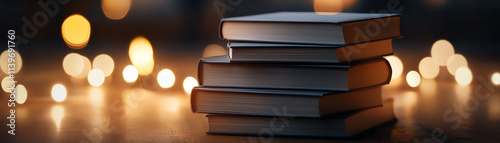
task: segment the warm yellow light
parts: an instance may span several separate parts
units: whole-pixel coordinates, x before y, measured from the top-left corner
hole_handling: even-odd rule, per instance
[[[436,96],[437,86],[436,81],[433,79],[422,79],[420,85],[419,84],[420,92],[424,95],[430,97],[434,96],[435,94]]]
[[[84,62],[83,69],[81,73],[74,77],[77,79],[81,79],[86,78],[88,74],[91,70],[91,66],[92,66],[90,61],[86,56],[80,55]]]
[[[168,88],[172,87],[175,82],[175,76],[173,72],[171,70],[167,69],[164,69],[160,71],[157,76],[157,81],[160,87],[164,88]]]
[[[114,63],[113,58],[106,54],[101,54],[97,56],[96,56],[93,61],[92,64],[92,68],[95,69],[100,69],[104,74],[107,77],[111,75],[114,69]]]
[[[465,67],[460,67],[460,69],[459,67],[455,73],[455,79],[459,85],[465,86],[468,85],[472,82],[472,73],[469,68]]]
[[[87,78],[90,85],[95,86],[100,86],[104,83],[105,77],[104,73],[99,69],[94,69],[90,71],[88,75],[88,78]]]
[[[429,79],[433,79],[434,78],[439,74],[439,70],[440,68],[438,64],[436,64],[434,60],[430,57],[426,57],[422,59],[419,64],[419,71],[423,78]]]
[[[398,78],[402,73],[403,69],[403,65],[401,61],[397,56],[393,55],[392,56],[388,56],[384,58],[390,63],[390,64],[392,71],[392,79]]]
[[[434,43],[431,50],[431,55],[435,62],[441,66],[446,66],[449,57],[455,54],[454,49],[452,45],[449,41],[445,40],[441,39],[443,40],[439,40]]]
[[[63,118],[65,113],[64,112],[64,108],[60,105],[55,105],[57,106],[53,106],[51,110],[51,116],[56,126],[58,133],[60,130],[61,126],[61,122]]]
[[[196,79],[192,77],[186,77],[183,82],[183,87],[186,93],[191,94],[192,89],[197,86],[198,86],[198,83]]]
[[[51,93],[53,99],[57,102],[61,102],[65,100],[67,96],[67,92],[66,88],[62,85],[61,84],[57,84],[53,86]]]
[[[206,46],[203,53],[203,55],[204,59],[205,57],[209,57],[220,56],[227,55],[226,49],[221,46],[216,44],[211,44],[207,46]]]
[[[95,107],[99,107],[103,105],[104,101],[103,101],[104,96],[104,92],[102,88],[98,87],[93,87],[91,88],[90,88],[88,97],[91,104]]]
[[[19,104],[24,104],[27,99],[28,94],[27,91],[27,90],[24,85],[20,84],[16,86],[16,102]]]
[[[10,76],[7,76],[3,78],[1,84],[2,88],[5,92],[10,93],[9,87],[10,88],[15,86],[15,82],[14,81]]]
[[[494,85],[500,85],[500,73],[498,72],[495,72],[493,75],[492,73],[491,80]]]
[[[342,0],[314,0],[314,11],[319,14],[327,14],[333,12],[341,12],[343,8],[343,4]]]
[[[126,82],[129,83],[136,81],[138,77],[138,73],[137,69],[133,66],[131,65],[129,65],[125,67],[122,74],[123,74],[123,77]]]
[[[118,20],[124,18],[128,12],[130,8],[131,4],[131,0],[102,0],[102,9],[106,17],[110,18],[108,19]]]
[[[419,85],[421,80],[420,77],[419,73],[415,71],[411,71],[407,74],[406,78],[408,85],[412,87],[417,87]]]
[[[5,50],[5,51],[1,53],[0,58],[0,67],[3,73],[4,72],[5,74],[9,74],[9,59],[9,54],[8,50]],[[21,56],[18,51],[14,51],[14,53],[15,57],[13,59],[15,60],[11,63],[14,63],[15,67],[16,68],[10,67],[10,68],[14,68],[12,69],[10,70],[12,74],[13,71],[15,71],[16,74],[17,73],[21,70],[23,61]],[[16,70],[12,70],[14,69]]]
[[[447,61],[447,68],[450,74],[455,75],[455,73],[457,70],[459,68],[465,66],[463,67],[467,67],[468,65],[466,58],[463,55],[459,54],[455,54],[451,56],[450,56],[448,60]]]
[[[62,35],[64,40],[69,47],[73,49],[79,49],[84,48],[87,44],[89,40],[91,31],[90,23],[89,22],[86,18],[81,15],[77,14],[76,14],[69,16],[63,23],[61,27]]]
[[[85,62],[84,58],[80,55],[76,53],[71,53],[67,55],[66,55],[64,59],[63,60],[63,68],[66,73],[67,74],[74,77],[78,77],[83,71],[85,67]]]
[[[142,37],[137,37],[132,40],[132,41],[130,45],[129,52],[129,56],[131,61],[133,65],[137,68],[139,75],[144,75],[142,76],[148,75],[153,71],[154,63],[153,51],[152,47],[150,43],[146,38]]]

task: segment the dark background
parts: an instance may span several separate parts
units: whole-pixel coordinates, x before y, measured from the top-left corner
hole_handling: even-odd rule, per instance
[[[103,14],[100,1],[85,1],[71,0],[66,5],[60,5],[58,13],[53,17],[49,17],[48,24],[38,28],[38,34],[27,43],[18,46],[24,61],[19,80],[29,82],[29,79],[22,79],[22,74],[40,74],[44,71],[51,72],[63,72],[61,64],[65,55],[72,52],[76,52],[86,56],[92,60],[97,54],[106,53],[115,58],[116,67],[113,76],[120,80],[121,72],[126,64],[130,64],[128,57],[128,47],[132,39],[137,36],[144,36],[149,39],[154,48],[156,63],[171,69],[176,74],[177,80],[173,88],[175,90],[182,88],[180,83],[186,76],[196,76],[197,63],[206,45],[217,44],[224,46],[226,42],[218,38],[218,26],[220,19],[213,4],[215,0],[133,0],[131,7],[126,17],[120,20],[110,20]],[[400,57],[405,66],[404,74],[412,69],[418,71],[418,63],[423,57],[430,56],[430,50],[433,43],[440,39],[447,39],[454,45],[456,53],[462,54],[472,63],[480,64],[485,63],[491,67],[487,72],[500,69],[497,62],[500,61],[500,46],[498,33],[500,22],[497,10],[500,6],[500,1],[485,0],[399,0],[402,8],[401,29],[404,38],[394,40],[394,50],[396,55]],[[222,3],[227,4],[232,11],[226,11],[222,17],[248,15],[279,11],[314,11],[312,0],[242,0],[239,4],[232,6],[225,0],[218,0]],[[23,23],[20,18],[25,17],[32,21],[33,14],[42,10],[37,1],[25,0],[5,0],[0,2],[3,11],[0,25],[5,33],[9,29],[13,29],[20,33]],[[80,14],[86,17],[91,24],[91,36],[88,44],[84,49],[76,50],[67,47],[61,35],[61,27],[63,20],[73,14]],[[353,12],[366,13],[387,10],[390,0],[357,0],[353,6],[343,8],[343,12]],[[69,80],[68,76],[60,76],[58,80],[64,82]],[[472,71],[482,70],[470,64]],[[5,45],[2,50],[6,49]]]

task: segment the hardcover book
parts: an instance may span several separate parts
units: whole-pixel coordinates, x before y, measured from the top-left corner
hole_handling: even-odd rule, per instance
[[[392,54],[392,39],[386,39],[382,40],[352,45],[317,45],[295,44],[269,43],[236,42],[228,42],[228,55],[232,62],[272,62],[295,63],[323,63],[327,64],[346,63],[354,61],[364,60],[382,57],[383,56]]]
[[[232,41],[276,42],[285,43],[308,44],[317,44],[338,45],[359,43],[376,40],[400,36],[400,19],[398,14],[385,14],[363,13],[338,13],[331,15],[323,15],[313,12],[276,12],[274,13],[262,14],[246,16],[227,18],[222,19],[219,28],[219,34],[221,39]]]
[[[273,116],[276,114],[273,110],[279,109],[286,107],[287,113],[292,114],[297,117],[320,117],[337,113],[363,109],[382,105],[381,98],[381,86],[355,90],[350,92],[337,92],[290,90],[262,89],[228,88],[219,88],[197,87],[193,90],[191,97],[191,105],[193,112],[200,113],[216,113],[231,114],[250,115]]]
[[[275,129],[272,135],[279,136],[297,136],[320,137],[350,137],[387,122],[395,120],[393,109],[393,100],[388,100],[383,103],[383,106],[376,107],[354,112],[353,112],[321,118],[280,117],[280,116],[271,117],[263,116],[248,116],[219,114],[211,114],[207,115],[209,126],[208,133],[215,134],[255,135],[259,135],[262,129]],[[279,112],[284,113],[284,109],[280,109]]]
[[[321,65],[299,64],[277,64],[273,63],[267,64],[243,63],[231,63],[226,55],[225,56],[214,57],[201,59],[199,65],[198,79],[200,80],[200,85],[207,87],[228,87],[251,88],[264,88],[283,89],[306,90],[346,91],[354,89],[386,84],[390,81],[391,75],[391,69],[389,63],[383,58],[371,61],[346,65]]]

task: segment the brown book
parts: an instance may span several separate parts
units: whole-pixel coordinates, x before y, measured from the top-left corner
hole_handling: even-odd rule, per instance
[[[369,129],[387,122],[393,121],[395,119],[393,111],[393,100],[389,100],[384,102],[382,106],[367,109],[348,113],[320,118],[281,117],[279,116],[272,117],[262,116],[246,116],[238,115],[216,114],[211,114],[207,115],[209,126],[208,133],[217,134],[253,135],[267,135],[271,134],[275,136],[299,136],[322,137],[350,137],[360,133]],[[278,112],[282,114],[284,113],[283,109],[279,109]]]
[[[383,40],[375,41],[352,45],[317,45],[295,44],[271,43],[234,42],[228,42],[228,55],[232,62],[271,62],[294,63],[324,63],[328,64],[345,63],[376,58],[392,54],[392,39],[385,39]]]
[[[338,13],[331,15],[323,15],[313,12],[277,12],[272,13],[235,17],[222,19],[220,25],[220,38],[232,41],[274,42],[285,43],[312,44],[340,45],[359,43],[400,36],[400,19],[398,14],[353,13]]]
[[[207,87],[222,87],[257,88],[289,89],[300,90],[314,90],[337,91],[345,91],[389,83],[391,76],[391,69],[389,64],[386,60],[382,58],[370,61],[358,63],[354,63],[347,65],[323,65],[301,64],[282,64],[272,63],[266,64],[244,63],[231,63],[226,55],[225,56],[215,57],[201,59],[199,66],[198,78],[200,81],[200,85]]]
[[[250,115],[275,116],[275,110],[278,109],[286,108],[288,114],[298,117],[320,117],[337,113],[362,109],[372,107],[381,106],[381,86],[355,90],[349,92],[336,92],[318,91],[296,90],[259,89],[235,88],[218,88],[198,87],[194,88],[191,97],[191,103],[192,111],[198,113],[216,113],[231,114]]]

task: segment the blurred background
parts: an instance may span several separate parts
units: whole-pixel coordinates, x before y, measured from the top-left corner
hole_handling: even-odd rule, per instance
[[[130,2],[130,8],[117,8],[119,13],[125,11],[124,17],[113,18],[111,14],[107,17],[105,13],[106,8],[104,3],[100,1],[85,1],[67,0],[65,4],[56,3],[58,11],[52,16],[48,15],[47,23],[37,29],[37,33],[31,38],[26,38],[29,42],[23,43],[17,47],[23,58],[23,66],[18,79],[21,83],[30,84],[27,74],[39,77],[45,73],[61,73],[52,79],[60,82],[69,82],[70,78],[64,75],[60,64],[65,56],[69,53],[78,53],[87,57],[91,60],[99,54],[108,54],[113,58],[116,65],[112,80],[121,80],[120,71],[131,62],[126,58],[130,43],[135,37],[142,36],[148,39],[153,47],[155,62],[157,70],[165,68],[171,69],[177,78],[176,83],[188,76],[196,76],[198,59],[203,57],[203,51],[209,44],[216,44],[225,47],[226,42],[218,38],[218,25],[221,18],[281,11],[315,11],[314,0],[237,0],[233,1],[215,0],[208,1],[184,0],[134,0]],[[498,35],[500,21],[496,15],[496,9],[500,6],[500,2],[483,0],[463,0],[459,1],[443,0],[399,0],[372,1],[368,0],[346,0],[334,1],[322,0],[327,11],[338,12],[358,12],[363,13],[376,12],[387,13],[389,8],[393,6],[401,10],[401,30],[404,38],[394,40],[394,47],[395,55],[402,57],[405,69],[412,69],[417,70],[420,59],[430,55],[430,50],[434,42],[440,39],[445,39],[452,43],[456,52],[464,55],[472,63],[482,64],[484,62],[491,62],[492,70],[500,69],[495,62],[500,61]],[[24,23],[21,18],[25,17],[32,22],[37,12],[44,11],[43,7],[36,1],[22,1],[8,0],[0,2],[3,10],[1,27],[3,32],[13,28],[20,34]],[[65,43],[61,31],[61,27],[64,20],[74,14],[79,14],[87,19],[91,27],[90,37],[86,46],[77,50],[69,48]],[[182,90],[181,84],[175,84],[171,90]],[[49,86],[53,84],[40,84]],[[3,52],[7,47],[2,47]],[[45,3],[53,2],[49,0]]]
[[[500,20],[497,15],[500,1],[484,0],[300,0],[107,0],[86,1],[80,0],[1,0],[0,5],[3,12],[1,16],[0,29],[6,36],[8,30],[16,30],[16,49],[22,57],[22,67],[16,74],[16,80],[25,87],[28,97],[24,106],[19,106],[19,127],[22,133],[34,133],[33,138],[17,138],[26,141],[32,141],[42,137],[46,141],[78,141],[86,137],[85,132],[74,136],[60,137],[50,131],[68,130],[67,135],[78,130],[101,126],[100,120],[79,118],[83,117],[112,115],[111,124],[117,125],[116,135],[110,135],[108,141],[145,141],[150,142],[152,138],[141,140],[134,139],[154,135],[165,134],[182,135],[176,138],[166,138],[166,141],[187,141],[179,138],[204,135],[206,123],[203,115],[193,115],[190,111],[188,96],[191,88],[197,85],[197,71],[199,59],[204,57],[225,54],[226,41],[219,39],[218,28],[221,18],[284,11],[383,13],[397,12],[401,14],[401,34],[405,37],[393,40],[394,58],[389,58],[394,70],[399,71],[389,86],[384,87],[384,95],[390,95],[396,98],[395,105],[396,115],[399,120],[396,126],[378,133],[366,135],[374,139],[390,139],[394,141],[412,141],[423,138],[428,138],[435,127],[442,127],[450,136],[455,136],[457,140],[482,138],[487,140],[498,134],[500,114],[498,93],[484,105],[482,101],[478,112],[471,113],[478,118],[466,118],[474,121],[465,121],[458,131],[450,128],[453,122],[443,121],[443,112],[453,107],[454,104],[470,100],[475,92],[471,85],[477,85],[477,77],[483,77],[497,88],[500,83],[500,45],[498,33],[500,29]],[[445,44],[445,53],[452,49],[453,53],[462,55],[467,69],[464,76],[455,76],[446,65],[436,66],[435,62],[423,62],[425,58],[431,56],[431,50],[436,43]],[[94,112],[87,114],[83,107],[90,107],[94,105],[71,105],[82,98],[70,96],[89,93],[91,103],[95,99],[92,85],[104,88],[104,98],[109,98],[106,104],[100,103]],[[129,94],[137,95],[146,94],[152,96],[140,104],[131,103],[136,111],[129,114]],[[142,134],[133,132],[144,125],[142,116],[146,115],[154,115],[145,130],[151,134]],[[123,108],[127,113],[104,110],[109,106],[114,107],[114,98],[124,102]],[[67,93],[69,102],[58,104],[53,101],[60,102],[64,100],[55,96]],[[92,72],[89,64],[96,64],[104,68],[99,72]],[[418,85],[416,79],[405,77],[411,71],[417,71]],[[55,127],[36,124],[51,122],[53,117],[56,122]],[[460,84],[460,77],[475,77],[470,81]],[[178,130],[169,130],[165,133],[155,130],[157,126],[167,129],[173,128]],[[158,82],[157,77],[163,69],[169,69],[161,75],[163,84]],[[2,115],[8,116],[8,108],[2,106]],[[184,128],[197,128],[195,134],[184,130]],[[84,35],[71,35],[72,30],[85,33]],[[51,114],[52,117],[40,118],[44,121],[37,120],[45,114]],[[35,133],[41,130],[48,132],[49,138],[45,134]],[[431,68],[420,68],[420,63],[424,63]],[[145,62],[144,68],[133,62]],[[8,101],[6,96],[0,100],[2,104]],[[157,105],[168,110],[155,110]],[[65,34],[65,22],[70,30]],[[237,141],[247,138],[231,137]],[[2,46],[0,50],[5,52],[8,47]],[[103,60],[95,60],[104,53]],[[457,65],[464,65],[463,61],[458,60]],[[419,75],[431,78],[421,80]],[[24,33],[25,25],[31,29]],[[8,76],[4,72],[0,72],[1,77]],[[75,72],[70,69],[82,67]],[[38,119],[27,119],[30,115]],[[138,88],[147,90],[130,91]],[[105,66],[115,68],[104,70]],[[135,68],[125,68],[133,64]],[[161,124],[167,121],[174,124]],[[83,77],[77,73],[86,73]],[[169,113],[167,117],[161,113]],[[79,114],[67,113],[71,111]],[[489,123],[497,125],[492,127]]]

